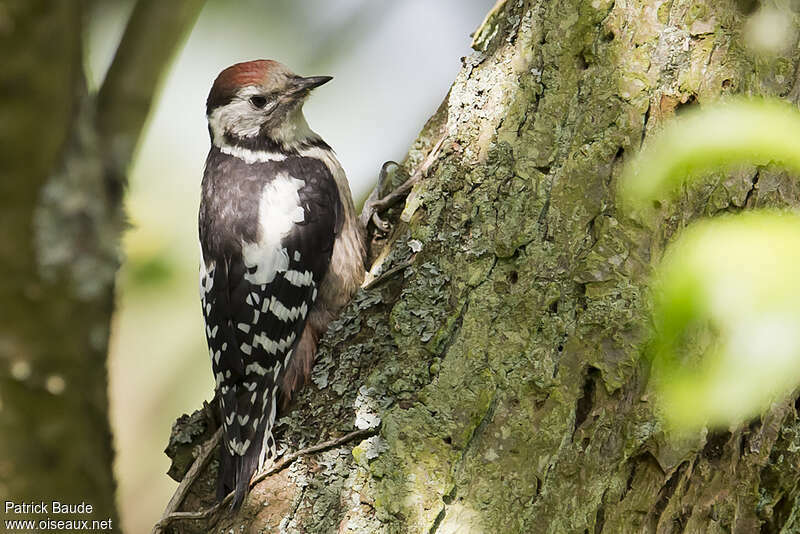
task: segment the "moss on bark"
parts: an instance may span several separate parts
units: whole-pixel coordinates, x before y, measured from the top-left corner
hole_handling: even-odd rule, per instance
[[[645,0],[501,0],[476,34],[476,52],[467,58],[446,100],[412,148],[405,165],[415,168],[442,134],[446,140],[429,175],[416,186],[382,258],[384,271],[415,254],[413,265],[383,284],[360,295],[327,336],[315,374],[326,378],[302,393],[294,412],[281,421],[286,443],[295,448],[350,429],[365,397],[382,425],[372,441],[294,463],[287,478],[296,489],[280,526],[287,532],[550,532],[776,532],[797,529],[796,407],[784,403],[747,428],[674,442],[665,436],[655,416],[640,349],[648,328],[647,277],[674,233],[699,216],[757,206],[798,206],[797,187],[790,177],[767,168],[718,175],[657,207],[647,218],[631,219],[616,208],[616,181],[626,160],[663,121],[692,104],[704,105],[730,93],[784,96],[795,93],[798,54],[769,58],[752,56],[742,45],[743,6],[733,1]],[[254,511],[280,504],[279,500],[253,500],[240,516],[220,520],[218,527],[244,526],[255,533],[260,525]],[[180,533],[200,527],[187,523],[174,527]]]

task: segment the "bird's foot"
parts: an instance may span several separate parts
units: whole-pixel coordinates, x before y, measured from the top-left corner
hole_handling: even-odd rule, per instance
[[[363,227],[367,229],[370,222],[381,232],[388,233],[390,226],[388,222],[382,219],[380,215],[407,197],[416,183],[425,175],[433,163],[446,137],[442,136],[432,148],[426,158],[416,171],[400,185],[383,197],[379,197],[385,186],[393,168],[402,173],[402,167],[394,161],[387,161],[382,166],[376,186],[365,203],[360,218]]]
[[[391,161],[386,161],[381,168],[376,185],[369,196],[364,203],[360,216],[360,221],[363,228],[368,229],[370,222],[381,232],[386,233],[390,230],[390,226],[389,222],[381,218],[380,214],[385,212],[392,204],[386,202],[387,197],[395,193],[393,192],[386,196],[380,197],[386,187],[387,183],[391,183],[390,177],[397,172],[402,172],[402,168],[397,162]]]

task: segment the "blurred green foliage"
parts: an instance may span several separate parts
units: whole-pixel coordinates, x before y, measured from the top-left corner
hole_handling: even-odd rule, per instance
[[[776,163],[800,173],[800,111],[786,102],[774,99],[730,99],[724,103],[699,111],[688,112],[676,118],[641,151],[627,169],[621,181],[620,198],[628,208],[635,208],[666,195],[684,180],[697,178],[702,172],[746,163],[760,165]]]
[[[653,358],[653,377],[659,393],[664,418],[672,429],[693,430],[705,425],[727,427],[759,414],[775,401],[787,397],[800,383],[800,214],[768,210],[719,217],[693,224],[670,246],[654,277],[654,333],[647,351]],[[620,193],[622,202],[631,212],[644,211],[684,181],[702,178],[702,172],[742,164],[778,164],[800,173],[800,111],[783,101],[747,99],[731,101],[674,119],[642,151],[623,174]]]
[[[163,285],[171,281],[171,279],[176,273],[176,267],[172,261],[165,255],[155,255],[146,257],[131,257],[128,263],[126,272],[127,278],[126,283],[134,286],[155,287]]]

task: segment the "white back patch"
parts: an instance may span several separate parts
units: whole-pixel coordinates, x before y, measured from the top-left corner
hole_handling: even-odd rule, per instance
[[[304,211],[301,206],[298,192],[304,185],[303,181],[292,177],[285,172],[279,174],[263,188],[259,206],[259,241],[255,243],[244,243],[242,249],[244,264],[249,269],[255,268],[257,272],[245,274],[245,279],[252,284],[260,285],[272,282],[277,272],[283,272],[288,269],[289,261],[288,251],[281,245],[282,239],[287,235],[294,225],[304,220]]]

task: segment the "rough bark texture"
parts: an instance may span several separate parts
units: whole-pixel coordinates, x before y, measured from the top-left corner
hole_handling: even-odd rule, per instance
[[[755,58],[744,49],[741,30],[752,3],[727,0],[500,0],[476,34],[475,47],[438,112],[424,128],[404,164],[411,172],[443,134],[446,138],[432,170],[414,190],[379,261],[385,270],[414,256],[413,265],[369,291],[363,291],[327,335],[310,385],[278,428],[291,450],[379,421],[375,437],[301,459],[286,470],[258,484],[238,516],[215,518],[213,531],[316,533],[460,533],[793,532],[800,529],[797,500],[800,454],[798,407],[787,401],[745,428],[702,434],[678,443],[666,437],[654,414],[646,361],[639,357],[648,334],[647,278],[674,233],[697,217],[758,206],[798,206],[798,191],[792,178],[770,168],[752,168],[713,177],[704,185],[685,190],[678,200],[660,203],[648,220],[632,220],[616,208],[616,186],[622,165],[650,132],[687,105],[710,103],[725,94],[796,95],[797,42],[788,57]],[[209,494],[215,468],[214,462],[183,509],[196,509]],[[213,528],[200,520],[173,523],[174,532],[208,532]],[[196,420],[175,430],[185,442],[205,424]]]
[[[138,99],[128,98],[122,84],[103,87],[108,98],[98,106],[87,90],[84,76],[82,36],[89,3],[69,0],[0,0],[0,47],[4,63],[0,73],[0,257],[0,411],[0,501],[90,503],[95,511],[89,516],[72,515],[63,519],[117,520],[108,411],[106,359],[110,318],[113,306],[114,278],[119,262],[118,239],[123,226],[121,199],[126,169],[161,73],[203,4],[199,0],[168,2],[139,1],[111,73],[135,71]],[[164,31],[163,35],[148,38],[147,44],[160,49],[136,61],[123,61],[120,56],[135,54],[144,46],[143,40],[128,37],[136,25],[149,23]],[[140,121],[119,126],[113,119],[123,113]],[[31,519],[30,514],[8,515],[4,507],[4,519]]]

